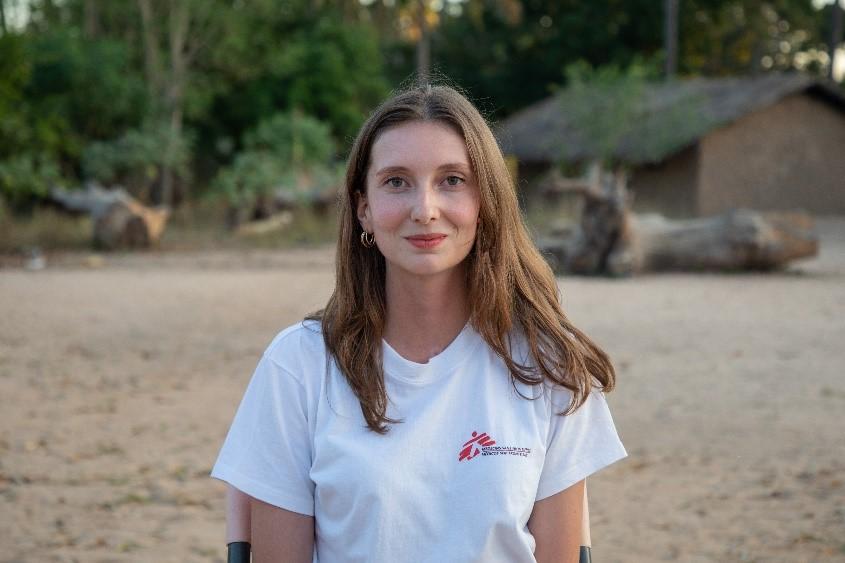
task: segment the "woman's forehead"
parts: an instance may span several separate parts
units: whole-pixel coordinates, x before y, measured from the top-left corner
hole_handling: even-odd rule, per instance
[[[391,127],[381,132],[372,146],[370,158],[370,173],[376,173],[385,168],[439,168],[447,165],[456,165],[470,168],[470,161],[463,137],[452,126],[436,121],[413,121]]]

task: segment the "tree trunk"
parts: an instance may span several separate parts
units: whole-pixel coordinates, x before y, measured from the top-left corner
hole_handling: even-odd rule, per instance
[[[714,217],[684,220],[670,220],[658,215],[635,215],[629,210],[633,199],[627,190],[625,173],[607,174],[594,167],[587,181],[571,181],[552,176],[546,183],[561,191],[574,191],[584,196],[580,222],[566,237],[543,241],[539,244],[558,273],[622,276],[651,271],[719,271],[772,270],[785,267],[790,261],[815,256],[818,252],[818,240],[813,231],[813,219],[804,212],[757,212],[745,209],[735,209]]]
[[[97,0],[84,0],[83,8],[84,22],[84,36],[88,39],[95,39],[99,33],[99,21],[97,7]]]
[[[835,64],[838,46],[842,40],[843,34],[843,19],[845,12],[839,3],[839,0],[835,0],[832,6],[831,34],[830,38],[829,47],[830,64],[829,65],[829,78],[835,79]]]
[[[416,53],[417,72],[418,80],[423,83],[428,81],[430,73],[430,32],[427,20],[427,9],[425,0],[418,0],[419,20],[419,26],[420,36],[417,44]]]
[[[659,216],[635,217],[633,227],[636,235],[632,249],[636,271],[730,271],[751,270],[764,271],[781,269],[793,260],[815,256],[818,252],[818,240],[813,231],[813,219],[804,212],[757,212],[745,209],[734,209],[718,216],[690,220],[672,221]]]
[[[137,0],[141,16],[144,47],[144,60],[150,97],[156,105],[154,109],[154,118],[166,124],[167,136],[160,172],[160,182],[152,197],[153,202],[164,206],[173,204],[176,179],[172,157],[177,149],[182,135],[185,93],[191,61],[199,49],[204,38],[191,37],[191,7],[186,0],[169,0],[168,27],[166,31],[166,41],[158,39],[160,31],[155,26],[155,17],[151,0]],[[166,70],[161,66],[160,49],[165,43],[169,53],[168,59],[169,65]]]
[[[159,47],[153,19],[152,7],[149,0],[138,0],[139,11],[141,15],[142,33],[144,48],[144,63],[149,96],[151,101],[156,102],[159,100],[161,90],[162,76],[161,65],[159,55]]]
[[[170,24],[169,33],[170,60],[171,64],[169,85],[166,98],[166,104],[169,115],[169,133],[166,151],[167,159],[175,152],[182,132],[184,91],[185,87],[187,64],[185,52],[189,23],[189,13],[187,3],[183,0],[171,0]],[[173,204],[174,174],[173,165],[166,163],[162,168],[161,204],[168,205]]]
[[[665,74],[667,79],[671,79],[675,76],[677,71],[678,51],[678,0],[664,0],[664,47],[666,56],[665,67]]]
[[[5,0],[0,0],[0,30],[4,36],[7,32],[7,27],[5,11]]]

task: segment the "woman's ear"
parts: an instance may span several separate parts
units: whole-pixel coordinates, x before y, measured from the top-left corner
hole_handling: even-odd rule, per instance
[[[368,232],[372,233],[370,217],[370,212],[366,196],[363,192],[356,192],[356,196],[357,200],[356,205],[357,217],[363,229]]]

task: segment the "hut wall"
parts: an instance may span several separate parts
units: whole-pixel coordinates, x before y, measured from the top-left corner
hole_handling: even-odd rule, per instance
[[[750,114],[723,128],[713,131],[700,141],[699,210],[704,215],[722,212],[731,207],[745,207],[763,210],[784,210],[801,209],[817,214],[845,214],[845,112],[807,94],[795,94],[773,105]]]
[[[699,147],[695,145],[657,164],[637,167],[633,170],[629,179],[629,187],[634,194],[633,210],[638,213],[656,212],[671,218],[681,218],[697,216],[697,199],[696,195],[699,166]]]

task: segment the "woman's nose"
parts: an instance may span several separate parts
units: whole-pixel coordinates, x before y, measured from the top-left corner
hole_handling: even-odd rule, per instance
[[[436,188],[428,186],[417,189],[411,211],[411,219],[417,223],[426,224],[438,218],[439,216],[439,207],[437,197]]]

